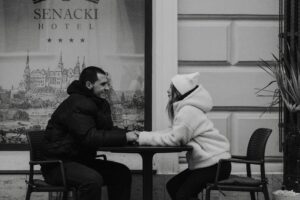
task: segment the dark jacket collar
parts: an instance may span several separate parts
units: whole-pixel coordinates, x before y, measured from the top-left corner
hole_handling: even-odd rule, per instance
[[[84,86],[77,80],[74,81],[69,85],[67,89],[67,93],[70,95],[71,94],[80,94],[85,96],[94,97],[94,96],[93,92]]]

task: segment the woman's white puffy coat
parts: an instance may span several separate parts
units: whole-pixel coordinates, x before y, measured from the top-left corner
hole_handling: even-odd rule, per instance
[[[140,133],[138,141],[140,145],[165,146],[189,145],[193,147],[193,151],[186,153],[189,169],[194,169],[206,167],[216,164],[222,158],[226,159],[231,157],[229,151],[230,147],[229,143],[225,136],[221,135],[218,130],[214,127],[213,123],[207,118],[206,113],[212,109],[212,100],[208,92],[199,84],[198,88],[182,100],[173,104],[174,112],[174,120],[171,128],[162,131],[144,132]]]

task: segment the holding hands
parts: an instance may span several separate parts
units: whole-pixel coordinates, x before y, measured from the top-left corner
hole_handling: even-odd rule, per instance
[[[133,143],[137,142],[140,132],[135,130],[133,131],[127,132],[126,135],[127,142],[132,143]]]

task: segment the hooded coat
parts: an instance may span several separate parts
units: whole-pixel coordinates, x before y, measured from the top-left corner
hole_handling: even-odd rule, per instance
[[[188,165],[190,170],[211,166],[217,163],[221,159],[226,159],[231,157],[229,151],[230,146],[228,141],[225,136],[221,135],[218,130],[214,126],[212,121],[208,119],[206,113],[210,111],[213,105],[211,97],[207,91],[200,85],[196,89],[182,100],[178,101],[173,104],[174,112],[174,119],[171,128],[162,131],[146,132],[141,132],[138,141],[140,145],[165,146],[173,146],[188,145],[193,147],[192,151],[186,154]]]
[[[114,146],[126,144],[126,137],[125,130],[113,128],[113,125],[109,103],[104,99],[96,97],[92,92],[82,85],[81,85],[79,81],[75,81],[70,84],[67,90],[69,97],[61,103],[52,115],[46,128],[44,140],[44,154],[48,159],[56,158],[64,160],[87,160],[94,159],[98,147],[103,146]]]

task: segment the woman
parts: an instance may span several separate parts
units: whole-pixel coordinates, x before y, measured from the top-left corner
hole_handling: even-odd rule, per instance
[[[197,197],[198,193],[201,192],[208,182],[213,182],[216,174],[218,161],[221,159],[227,159],[231,157],[229,151],[230,146],[228,140],[216,129],[211,121],[207,117],[206,113],[212,109],[212,100],[208,92],[198,83],[199,77],[199,72],[190,74],[177,75],[172,78],[170,88],[168,92],[169,101],[167,105],[167,110],[172,127],[165,130],[149,132],[144,131],[139,133],[138,141],[139,145],[170,146],[189,145],[193,147],[193,151],[187,153],[186,156],[188,163],[188,168],[175,176],[167,183],[167,189],[169,194],[173,200],[188,200]],[[231,166],[228,162],[222,168],[220,174],[222,179],[226,179],[230,174],[231,170]]]

